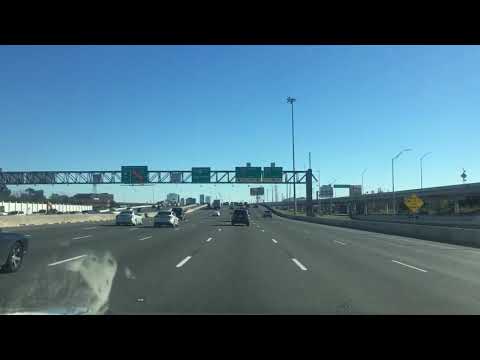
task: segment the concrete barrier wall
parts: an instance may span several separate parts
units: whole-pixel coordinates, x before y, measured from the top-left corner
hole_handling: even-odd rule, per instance
[[[353,216],[352,219],[363,221],[376,221],[389,222],[406,223],[422,225],[445,226],[451,226],[471,228],[480,228],[480,216],[471,216],[467,215],[463,216],[442,216],[424,215],[420,215],[416,218],[412,218],[404,215],[399,215],[395,216],[391,215],[359,215],[357,216]]]
[[[324,219],[316,217],[296,216],[288,215],[280,212],[266,205],[261,205],[271,210],[275,214],[282,217],[295,220],[333,226],[342,227],[388,234],[410,237],[451,244],[476,247],[480,247],[480,229],[439,226],[427,225],[418,225],[401,223],[359,220],[344,220]]]
[[[74,214],[68,215],[31,215],[9,216],[4,216],[0,217],[0,228],[7,227],[13,227],[29,225],[43,225],[48,224],[71,223],[83,222],[100,221],[107,221],[114,220],[116,215],[114,214]]]
[[[0,201],[0,207],[4,207],[4,212],[17,211],[23,211],[26,215],[31,214],[40,210],[47,210],[47,203],[39,203],[17,202],[8,202]],[[92,210],[92,205],[85,205],[63,204],[52,204],[52,208],[62,212],[73,211],[77,211]]]
[[[207,206],[207,204],[203,204],[205,205],[194,205],[188,206],[190,207],[185,210],[185,213],[190,213],[196,211],[200,209],[208,207]],[[186,208],[185,206],[184,208]]]

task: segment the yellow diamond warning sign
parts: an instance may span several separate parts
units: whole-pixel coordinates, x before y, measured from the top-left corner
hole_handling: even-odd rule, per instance
[[[404,204],[413,212],[417,212],[424,204],[423,200],[416,195],[414,194],[404,199]]]

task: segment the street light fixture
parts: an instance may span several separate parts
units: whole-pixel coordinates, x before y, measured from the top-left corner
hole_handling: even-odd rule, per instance
[[[427,152],[429,153],[425,153],[420,159],[420,168],[421,184],[421,189],[423,189],[423,158],[424,158],[433,152]]]
[[[294,215],[296,215],[297,208],[296,193],[296,183],[295,162],[295,156],[294,135],[294,125],[293,108],[293,104],[296,100],[295,98],[289,97],[288,96],[287,101],[287,102],[291,104],[291,113],[292,133],[292,148],[293,168],[294,174],[293,181],[293,185],[294,205]]]
[[[395,195],[394,176],[394,160],[396,160],[402,153],[413,150],[411,149],[405,149],[401,151],[396,155],[396,156],[392,158],[392,194],[393,202],[392,200],[393,206],[393,213],[395,216],[396,212],[396,202]]]

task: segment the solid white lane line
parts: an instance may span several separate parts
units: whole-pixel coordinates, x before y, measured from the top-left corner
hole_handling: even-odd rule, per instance
[[[139,241],[145,240],[153,237],[151,236],[146,236],[148,237],[140,238]]]
[[[423,272],[427,272],[427,270],[421,269],[414,266],[403,263],[395,260],[390,260],[393,262],[410,268]]]
[[[91,235],[87,235],[85,236],[75,237],[71,239],[76,240],[86,238],[93,236]]]
[[[334,240],[334,242],[342,245],[346,245],[347,244],[340,241]]]
[[[206,242],[210,242],[212,239],[210,236],[206,241]]]
[[[89,230],[96,229],[96,227],[86,227],[88,228],[83,228],[83,230]]]
[[[279,242],[278,241],[272,238],[272,240],[275,244]]]
[[[178,268],[182,267],[185,263],[191,259],[191,256],[188,256],[182,260],[182,261],[175,266]]]
[[[308,269],[296,259],[294,258],[290,259],[302,270],[305,271]]]
[[[48,264],[48,266],[53,266],[67,262],[77,260],[79,259],[88,256],[85,254],[83,255],[82,255],[67,259],[63,260]]]

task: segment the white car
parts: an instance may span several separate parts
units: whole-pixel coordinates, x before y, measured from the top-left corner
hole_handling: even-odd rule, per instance
[[[137,213],[131,210],[127,210],[129,211],[123,211],[119,214],[116,217],[116,224],[119,225],[142,225],[143,223],[143,217]]]
[[[220,212],[221,211],[216,211],[211,215],[214,216],[219,217],[221,215]]]
[[[179,222],[178,218],[172,210],[163,210],[158,212],[154,218],[154,227],[157,227],[165,225],[172,227],[174,227],[178,226]]]

